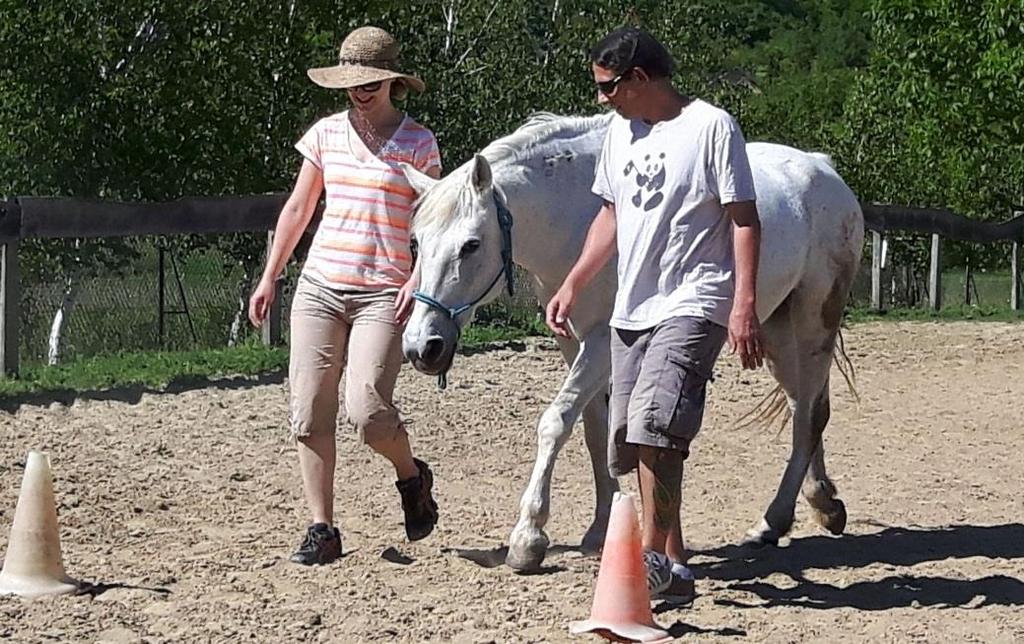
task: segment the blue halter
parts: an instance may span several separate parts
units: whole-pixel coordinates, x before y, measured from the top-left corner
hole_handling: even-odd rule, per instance
[[[511,213],[495,188],[492,193],[499,225],[502,235],[501,268],[487,287],[479,296],[469,303],[450,307],[431,296],[418,290],[412,293],[413,298],[442,313],[454,323],[458,332],[457,343],[462,330],[458,320],[459,316],[476,306],[486,297],[504,276],[509,297],[514,296],[514,285],[512,261],[512,240],[511,236],[513,221]],[[450,364],[438,375],[438,387],[443,390],[447,388],[447,372],[451,365]]]

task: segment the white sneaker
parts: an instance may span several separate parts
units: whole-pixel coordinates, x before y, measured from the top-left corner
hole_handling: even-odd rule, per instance
[[[647,581],[649,592],[652,598],[669,588],[672,583],[672,563],[666,555],[653,551],[643,551],[643,559],[647,574]]]
[[[672,562],[666,555],[652,551],[646,551],[642,554],[647,573],[647,582],[651,600],[658,600],[673,604],[687,604],[692,602],[695,597],[695,584],[693,572],[685,565]]]
[[[689,604],[695,599],[695,579],[693,573],[687,566],[677,563],[672,563],[671,568],[671,579],[670,583],[664,590],[657,594],[656,598],[671,604]]]

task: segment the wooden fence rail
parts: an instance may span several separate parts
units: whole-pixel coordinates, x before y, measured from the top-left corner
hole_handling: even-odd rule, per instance
[[[0,374],[17,375],[19,368],[20,279],[17,260],[17,245],[20,240],[32,238],[84,238],[195,234],[218,234],[269,231],[268,243],[287,194],[273,194],[229,197],[208,197],[186,198],[164,203],[130,203],[72,198],[24,197],[0,202]],[[281,302],[276,302],[263,329],[263,341],[269,344],[281,344]]]
[[[0,369],[4,374],[17,375],[18,369],[20,282],[17,249],[20,240],[30,238],[76,238],[195,234],[217,234],[268,231],[268,250],[278,215],[288,195],[276,193],[233,197],[196,197],[161,203],[128,203],[70,198],[24,197],[0,202]],[[863,204],[865,224],[872,235],[872,305],[881,309],[881,250],[885,232],[904,231],[932,235],[931,304],[936,310],[941,304],[941,238],[977,242],[1012,241],[1011,267],[1013,278],[1011,305],[1015,310],[1021,307],[1020,263],[1021,245],[1024,241],[1024,212],[1003,223],[979,222],[948,211],[885,205]],[[275,306],[264,329],[264,342],[277,344],[281,339],[281,306]]]
[[[190,234],[210,234],[267,231],[273,229],[287,194],[269,194],[234,197],[190,198],[162,203],[125,203],[84,199],[23,197],[0,206],[0,243],[23,238],[79,238]]]
[[[945,209],[930,209],[874,204],[862,204],[865,226],[871,232],[872,264],[872,308],[879,311],[883,309],[881,282],[882,263],[881,257],[885,233],[891,231],[908,232],[931,235],[931,253],[929,271],[929,307],[937,312],[942,306],[942,239],[983,243],[1010,242],[1012,246],[1010,262],[1011,280],[1010,307],[1014,310],[1021,310],[1021,245],[1024,241],[1024,208],[1014,210],[1014,218],[1000,223],[973,220]]]

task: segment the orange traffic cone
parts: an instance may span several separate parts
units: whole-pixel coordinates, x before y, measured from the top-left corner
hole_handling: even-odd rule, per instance
[[[44,453],[31,450],[26,461],[22,484],[0,577],[0,595],[15,594],[28,598],[73,592],[78,588],[77,583],[66,575],[63,566],[61,548],[49,457]]]
[[[615,493],[595,591],[590,619],[572,624],[570,628],[572,635],[593,632],[611,640],[635,642],[664,642],[672,638],[653,621],[643,559],[639,524],[632,498],[629,494]]]

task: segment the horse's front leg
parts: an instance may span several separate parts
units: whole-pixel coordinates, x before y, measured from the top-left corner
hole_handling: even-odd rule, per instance
[[[581,549],[584,553],[593,554],[598,553],[603,546],[610,516],[611,503],[615,493],[619,491],[618,481],[608,472],[608,401],[604,392],[598,392],[583,411],[585,440],[591,459],[595,484],[595,507],[593,521],[582,538]]]
[[[538,443],[537,456],[530,480],[520,502],[520,517],[510,537],[506,563],[515,570],[528,571],[539,569],[545,557],[549,540],[543,529],[549,519],[551,479],[557,455],[571,434],[572,428],[587,404],[607,381],[607,368],[602,368],[601,361],[606,355],[600,351],[600,337],[592,341],[585,338],[565,380],[556,397],[542,415],[537,427]]]
[[[602,379],[605,383],[593,397],[583,410],[583,419],[586,445],[591,459],[595,486],[595,507],[593,521],[582,538],[581,548],[584,553],[596,553],[600,551],[604,543],[613,498],[619,487],[617,479],[611,476],[608,467],[608,379],[611,367],[610,346],[610,328],[606,325],[602,325],[595,330],[589,344],[593,353],[591,360],[594,369],[602,369]]]

